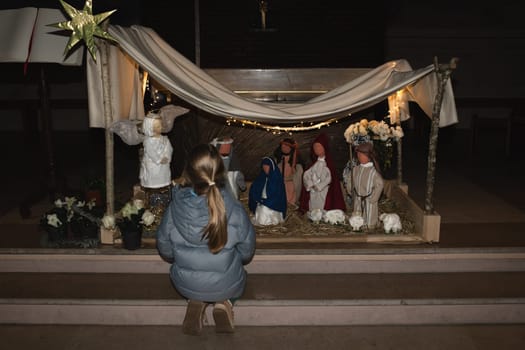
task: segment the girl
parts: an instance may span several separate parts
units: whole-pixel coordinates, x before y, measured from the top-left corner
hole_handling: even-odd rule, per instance
[[[208,304],[214,304],[213,315],[217,332],[234,332],[232,302],[242,295],[246,282],[246,272],[243,266],[250,262],[255,252],[255,231],[244,208],[225,188],[225,172],[221,156],[213,145],[203,144],[197,146],[190,152],[188,161],[183,172],[181,184],[175,185],[172,191],[172,200],[164,215],[157,233],[157,246],[160,256],[172,263],[170,277],[177,291],[189,301],[183,323],[183,333],[197,335],[201,333],[204,313]]]

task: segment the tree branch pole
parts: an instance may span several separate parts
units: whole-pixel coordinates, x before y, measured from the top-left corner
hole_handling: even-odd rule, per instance
[[[429,139],[429,147],[427,165],[426,193],[425,202],[425,214],[434,214],[434,209],[433,196],[435,180],[436,159],[439,127],[440,113],[446,84],[452,72],[456,68],[457,58],[452,58],[449,65],[439,65],[435,56],[434,63],[438,86],[438,91],[434,102],[431,121],[431,127]]]
[[[113,121],[112,112],[109,70],[109,43],[105,40],[101,40],[101,70],[103,89],[104,119],[105,119],[105,144],[106,178],[106,214],[110,215],[114,215],[114,143],[113,134],[110,128]]]
[[[397,143],[397,182],[400,186],[403,182],[403,178],[402,159],[402,138],[398,138]],[[401,124],[400,120],[396,123],[399,127]]]

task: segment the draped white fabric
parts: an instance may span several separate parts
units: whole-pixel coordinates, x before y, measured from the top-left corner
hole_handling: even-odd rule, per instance
[[[299,122],[317,122],[354,113],[387,99],[389,95],[407,86],[411,87],[409,99],[418,103],[426,113],[430,115],[437,90],[433,65],[413,71],[407,60],[402,59],[388,62],[341,86],[309,100],[303,103],[285,104],[262,102],[243,97],[229,90],[170,46],[150,28],[135,26],[130,27],[110,26],[109,33],[117,39],[121,48],[157,81],[177,96],[198,108],[218,116],[243,118],[254,121],[278,124],[295,124]],[[458,122],[451,84],[447,84],[440,117],[440,126],[446,126]],[[121,85],[121,81],[117,80],[110,83]]]
[[[137,63],[129,56],[124,53],[116,46],[110,44],[109,49],[109,60],[108,62],[109,72],[111,103],[112,110],[111,114],[112,118],[112,126],[114,122],[121,120],[143,120],[145,115],[143,102],[142,83],[140,77]],[[105,120],[102,77],[102,58],[100,53],[96,62],[92,59],[90,55],[87,61],[87,85],[88,91],[89,123],[90,127],[105,128],[106,124]],[[100,43],[100,39],[97,39],[97,43]]]

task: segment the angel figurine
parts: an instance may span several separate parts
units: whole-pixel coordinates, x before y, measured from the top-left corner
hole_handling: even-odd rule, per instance
[[[147,188],[158,188],[168,186],[171,182],[171,171],[170,166],[173,149],[168,137],[162,134],[162,122],[160,116],[150,112],[145,118],[143,122],[142,129],[144,135],[143,146],[143,153],[141,161],[140,172],[139,176],[141,186]]]
[[[143,144],[143,152],[141,160],[139,176],[141,187],[155,189],[167,186],[171,184],[171,168],[170,166],[173,149],[168,137],[163,134],[172,130],[174,119],[190,110],[179,106],[167,105],[159,109],[158,113],[150,112],[147,114],[142,123],[142,133],[139,133],[139,129],[136,122],[127,120],[117,122],[112,125],[111,130],[119,135],[126,144],[131,145]]]

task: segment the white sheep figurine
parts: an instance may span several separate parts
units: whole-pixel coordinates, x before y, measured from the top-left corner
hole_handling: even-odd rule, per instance
[[[323,221],[330,224],[334,225],[339,224],[343,224],[346,220],[346,216],[343,210],[339,209],[332,209],[334,210],[329,210],[324,212],[323,215]]]
[[[351,214],[353,215],[349,218],[349,222],[351,226],[353,231],[359,231],[364,224],[364,220],[362,216],[358,214]]]
[[[307,212],[307,217],[312,221],[315,223],[319,223],[322,219],[324,214],[324,210],[318,209],[314,209],[312,210]]]
[[[386,233],[391,233],[389,232],[396,233],[400,231],[401,231],[402,227],[400,218],[398,214],[394,213],[383,213],[379,216],[379,220],[383,222],[384,229]]]

